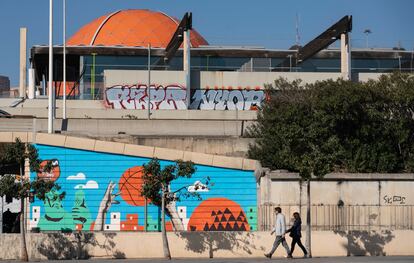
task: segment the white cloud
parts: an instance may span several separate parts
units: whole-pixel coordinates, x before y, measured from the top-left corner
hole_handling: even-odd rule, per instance
[[[88,181],[85,185],[81,184],[75,186],[75,189],[98,189],[99,187],[97,182],[92,180]]]
[[[191,192],[208,192],[209,190],[209,188],[205,185],[200,182],[201,181],[196,181],[194,184],[188,187],[188,191]]]
[[[86,180],[86,177],[84,173],[79,173],[75,175],[71,175],[66,178],[66,180]]]

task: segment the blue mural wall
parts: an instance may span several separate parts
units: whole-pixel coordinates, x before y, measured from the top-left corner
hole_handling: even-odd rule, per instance
[[[52,160],[53,171],[39,175],[54,180],[63,188],[59,191],[52,191],[47,194],[45,201],[35,200],[30,207],[30,227],[36,227],[46,231],[69,230],[140,231],[144,230],[144,219],[145,201],[139,194],[142,183],[142,165],[147,163],[151,159],[42,145],[36,145],[40,158],[45,162]],[[171,190],[175,190],[187,185],[188,192],[197,191],[202,199],[185,199],[172,204],[167,209],[167,230],[172,230],[174,226],[177,230],[200,231],[249,231],[257,229],[257,209],[256,182],[253,172],[200,165],[196,165],[196,173],[189,179],[183,177],[171,183]],[[147,206],[147,231],[160,231],[160,208],[150,203]],[[202,184],[208,176],[212,184],[207,186]],[[161,161],[161,165],[170,165],[171,161]],[[33,179],[37,174],[30,174]]]

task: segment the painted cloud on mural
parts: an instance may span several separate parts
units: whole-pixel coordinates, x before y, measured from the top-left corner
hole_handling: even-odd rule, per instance
[[[86,180],[86,175],[83,173],[78,173],[75,175],[71,175],[66,178],[66,180]]]
[[[75,189],[99,189],[99,186],[97,182],[92,180],[90,180],[85,184],[80,184],[75,186]]]
[[[209,187],[208,189],[207,185],[203,184],[199,181],[195,181],[193,185],[189,186],[187,190],[189,191],[187,192],[207,192],[209,191]]]

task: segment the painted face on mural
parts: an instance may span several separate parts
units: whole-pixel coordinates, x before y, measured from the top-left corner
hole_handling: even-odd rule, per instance
[[[45,217],[50,221],[59,221],[63,219],[65,214],[65,212],[62,205],[62,198],[61,194],[54,190],[49,191],[51,192],[46,193],[45,198],[44,205],[45,203]]]
[[[60,177],[60,170],[59,161],[56,159],[52,159],[50,160],[46,160],[42,162],[41,161],[40,168],[41,172],[38,173],[38,177],[44,179],[48,180],[55,181]],[[49,166],[51,167],[46,167]]]

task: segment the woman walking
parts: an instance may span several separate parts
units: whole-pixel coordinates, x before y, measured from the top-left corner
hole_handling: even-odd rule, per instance
[[[292,237],[291,247],[290,254],[288,255],[292,256],[294,249],[297,243],[302,250],[304,254],[304,257],[307,257],[307,252],[301,241],[301,226],[302,222],[300,216],[301,215],[297,212],[295,212],[294,214],[293,212],[294,222],[292,227],[286,231],[286,233],[290,232],[289,236]]]

